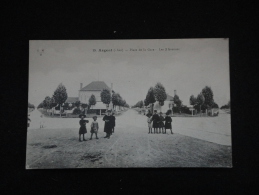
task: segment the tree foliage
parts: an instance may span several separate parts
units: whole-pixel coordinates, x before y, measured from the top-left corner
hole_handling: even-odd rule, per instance
[[[103,89],[101,92],[101,100],[103,103],[107,105],[107,110],[111,101],[111,95],[110,90],[106,89]]]
[[[75,105],[78,109],[80,105],[80,101],[76,101],[75,104]]]
[[[34,105],[28,102],[28,108],[33,108],[34,110],[35,106]]]
[[[67,99],[67,94],[65,86],[61,83],[54,92],[53,97],[56,103],[60,105],[60,109],[61,107],[61,106]],[[61,116],[61,111],[60,113],[60,118]]]
[[[96,105],[96,97],[92,94],[89,99],[89,105],[91,108],[92,105]]]
[[[152,87],[151,86],[147,93],[146,98],[147,102],[150,104],[152,104],[156,102],[156,101],[154,93],[154,88]]]
[[[213,96],[213,92],[211,88],[207,86],[206,87],[202,89],[202,93],[205,99],[204,101],[204,105],[208,107],[212,107],[214,102]]]
[[[193,96],[195,95],[191,95],[190,98],[190,105],[194,105],[193,106],[197,104],[197,99]]]
[[[53,97],[56,103],[60,105],[62,105],[67,99],[67,94],[65,86],[61,83],[54,92]]]
[[[165,105],[164,104],[164,102],[167,98],[166,92],[164,87],[161,83],[157,83],[154,88],[154,94],[156,101],[158,101],[161,106]]]

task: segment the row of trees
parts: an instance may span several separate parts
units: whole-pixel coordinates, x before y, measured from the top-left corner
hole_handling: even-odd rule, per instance
[[[32,104],[28,102],[28,108],[36,109],[34,108],[36,107]]]
[[[145,97],[144,102],[142,100],[138,102],[133,106],[131,107],[138,107],[142,108],[144,106],[150,106],[152,114],[153,112],[154,104],[157,100],[158,101],[160,106],[163,106],[164,104],[164,102],[167,98],[166,90],[162,84],[158,82],[155,86],[156,87],[150,87],[146,95],[146,99]],[[182,102],[177,94],[173,97],[173,101],[176,106],[178,111],[181,112]],[[172,106],[172,104],[169,104],[169,106]],[[172,109],[172,107],[169,107],[169,109]]]
[[[203,110],[213,108],[219,108],[217,103],[215,103],[213,96],[214,96],[213,92],[211,88],[207,86],[205,86],[200,93],[196,97],[193,95],[190,96],[190,105],[193,105],[195,109],[199,110],[201,112]]]
[[[151,110],[152,114],[153,112],[154,103],[157,101],[158,101],[160,106],[162,106],[164,105],[164,101],[168,98],[167,97],[166,91],[164,87],[161,83],[158,82],[155,86],[156,87],[150,87],[148,91],[145,99],[144,100],[144,104],[145,106],[149,106],[150,104]]]
[[[115,108],[116,110],[116,106],[123,107],[129,107],[129,106],[126,102],[126,100],[122,98],[120,94],[113,91],[111,93],[109,89],[103,89],[101,92],[101,100],[105,105],[106,103],[107,110],[109,107],[109,105],[112,101],[113,106],[113,110]]]
[[[133,104],[132,108],[136,108],[137,107],[141,108],[145,105],[144,104],[142,100],[140,101],[138,101],[134,106]]]
[[[66,89],[64,85],[61,83],[54,92],[53,96],[52,97],[46,96],[44,100],[38,105],[38,108],[53,109],[51,108],[55,107],[59,105],[59,110],[61,110],[61,106],[63,105],[65,106],[63,107],[68,107],[68,105],[64,105],[66,101],[68,96],[67,95]],[[89,109],[91,106],[96,104],[96,97],[92,94],[89,99],[89,103],[87,104],[81,104],[80,101],[77,101],[75,104],[76,107],[79,108],[80,104],[84,109],[87,108]],[[61,111],[60,113],[60,118],[61,116]]]
[[[41,108],[50,109],[59,105],[60,110],[61,110],[61,106],[64,104],[67,99],[67,94],[65,86],[61,83],[54,92],[53,96],[51,97],[47,96],[38,106],[38,108]],[[110,90],[106,89],[103,89],[101,92],[101,101],[105,104],[107,105],[107,110],[109,107],[109,105],[112,101],[113,105],[113,108],[116,108],[116,106],[128,107],[130,106],[126,103],[125,99],[123,99],[119,93],[114,93],[116,92],[112,91],[112,96]],[[84,109],[86,108],[90,109],[92,107],[90,106],[96,105],[96,97],[92,94],[89,99],[88,104],[81,104],[80,101],[75,102],[74,106],[75,105],[79,110],[80,104]],[[61,114],[60,112],[60,116],[61,118]]]
[[[65,86],[61,83],[54,92],[55,93],[51,96],[53,97],[46,96],[44,100],[39,104],[37,108],[41,108],[50,109],[58,105],[59,105],[60,110],[61,110],[61,106],[64,104],[67,99],[67,94]],[[61,112],[60,113],[60,118],[61,116]]]
[[[231,106],[230,101],[225,105],[221,106],[220,109],[231,109]]]

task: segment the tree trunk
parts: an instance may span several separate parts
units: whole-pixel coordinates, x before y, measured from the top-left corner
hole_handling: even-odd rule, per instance
[[[61,103],[60,105],[60,119],[61,117]]]

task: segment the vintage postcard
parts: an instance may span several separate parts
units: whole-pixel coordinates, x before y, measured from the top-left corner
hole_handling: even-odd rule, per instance
[[[229,39],[224,38],[204,39],[164,39],[142,40],[29,40],[29,69],[28,114],[26,161],[26,169],[100,168],[152,168],[175,167],[219,167],[232,168],[230,83],[229,72]]]

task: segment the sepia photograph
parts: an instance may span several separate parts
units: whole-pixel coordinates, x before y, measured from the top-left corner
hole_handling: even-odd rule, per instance
[[[232,168],[231,112],[229,58],[229,38],[204,38],[202,39],[171,39],[107,40],[29,40],[29,71],[26,164],[26,169],[117,168],[211,168]]]

